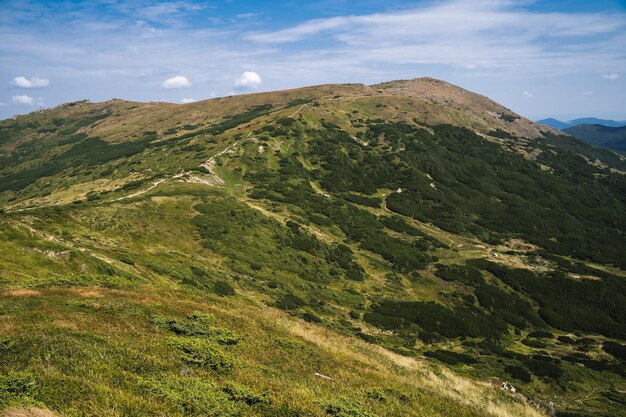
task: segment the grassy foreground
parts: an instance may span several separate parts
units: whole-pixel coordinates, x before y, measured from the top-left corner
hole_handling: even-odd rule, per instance
[[[1,353],[0,403],[6,416],[19,415],[16,410],[28,405],[46,408],[66,416],[168,415],[213,415],[217,416],[256,415],[289,416],[310,415],[369,416],[374,415],[457,416],[484,416],[541,415],[521,400],[487,384],[472,383],[447,371],[335,333],[317,325],[303,322],[276,310],[257,305],[243,295],[226,298],[146,286],[123,290],[87,286],[83,287],[52,287],[39,289],[7,288],[2,292]]]

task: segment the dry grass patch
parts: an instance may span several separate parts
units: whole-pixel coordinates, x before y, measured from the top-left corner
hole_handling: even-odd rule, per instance
[[[59,417],[60,415],[52,412],[49,410],[36,407],[25,407],[23,408],[11,408],[0,412],[0,417]]]
[[[18,288],[14,289],[8,290],[3,293],[3,296],[10,297],[33,297],[40,296],[41,292],[40,291],[24,288]]]

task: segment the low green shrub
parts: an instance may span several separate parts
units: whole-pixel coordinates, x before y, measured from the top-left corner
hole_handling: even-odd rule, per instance
[[[213,320],[213,316],[200,312],[191,313],[186,319],[178,319],[157,315],[153,316],[151,321],[159,327],[163,329],[168,330],[180,336],[189,336],[209,339],[213,342],[224,345],[232,345],[236,344],[241,340],[241,336],[231,330],[212,326]]]
[[[616,358],[626,362],[626,346],[615,342],[609,341],[605,341],[602,346],[602,348],[605,352],[610,354]]]
[[[221,280],[219,280],[214,283],[213,288],[213,292],[218,295],[223,296],[232,296],[236,294],[236,292],[235,288],[231,286],[228,282]]]
[[[516,365],[508,365],[504,367],[504,371],[512,377],[523,382],[528,383],[532,381],[532,377],[530,373],[526,368]]]
[[[293,310],[297,309],[306,305],[306,303],[303,299],[296,295],[288,293],[279,297],[279,298],[276,302],[275,306],[280,309],[285,310]]]
[[[193,337],[174,337],[169,342],[170,346],[176,349],[179,353],[179,358],[187,363],[204,368],[213,370],[219,373],[228,373],[234,369],[235,363],[231,356],[223,352],[217,343],[211,340]]]
[[[476,358],[467,354],[444,350],[436,350],[434,351],[429,351],[424,353],[424,357],[425,356],[437,359],[440,361],[450,365],[456,365],[460,363],[465,364],[473,364],[479,362]]]
[[[340,398],[334,401],[326,403],[325,408],[326,413],[333,416],[340,417],[376,417],[375,415],[368,412],[363,409],[359,402],[353,399],[347,398]]]
[[[541,330],[537,330],[530,333],[529,333],[527,337],[530,338],[549,339],[553,338],[554,335],[550,332]]]
[[[193,416],[208,415],[218,417],[233,417],[241,414],[238,409],[237,405],[230,400],[227,394],[213,384],[202,378],[187,378],[168,376],[170,377],[157,377],[141,380],[140,383],[146,393],[159,398],[175,410],[177,415]],[[162,410],[164,415],[170,414],[166,410]]]
[[[259,394],[256,393],[249,388],[245,386],[236,384],[228,384],[222,389],[228,396],[231,401],[242,402],[248,405],[254,405],[268,403],[269,401],[269,396],[267,393]]]
[[[15,405],[34,403],[34,401],[31,397],[36,393],[37,384],[35,378],[32,374],[21,372],[9,372],[5,374],[0,373],[0,408]]]

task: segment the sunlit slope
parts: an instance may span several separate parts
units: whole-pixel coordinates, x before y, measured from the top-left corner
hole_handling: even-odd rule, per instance
[[[621,415],[624,402],[625,277],[624,270],[625,181],[624,160],[524,119],[488,99],[435,79],[419,79],[376,85],[332,85],[224,98],[183,105],[126,102],[76,103],[2,122],[0,126],[0,286],[0,327],[2,407],[46,407],[61,415],[533,415]],[[504,379],[512,383],[516,392],[500,388]]]

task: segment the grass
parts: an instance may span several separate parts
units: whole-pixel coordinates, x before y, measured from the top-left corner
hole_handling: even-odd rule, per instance
[[[103,289],[96,287],[83,290],[50,288],[37,293],[2,297],[0,308],[3,312],[2,351],[4,360],[1,369],[0,389],[11,394],[2,406],[42,404],[65,415],[109,415],[111,405],[116,403],[116,409],[135,415],[153,415],[167,410],[167,415],[200,415],[217,412],[219,404],[222,415],[271,415],[281,409],[306,415],[323,415],[325,409],[318,400],[324,397],[334,405],[337,391],[350,398],[359,398],[367,412],[377,414],[390,409],[399,415],[417,409],[425,415],[437,415],[443,410],[455,409],[455,415],[477,415],[461,404],[453,406],[456,395],[450,387],[460,380],[448,373],[436,378],[426,365],[391,354],[374,346],[347,340],[319,326],[302,322],[285,314],[245,300],[233,300],[226,306],[220,298],[208,302],[189,294],[146,288],[136,292]],[[236,344],[220,342],[218,336],[199,337],[205,330],[184,331],[178,336],[171,336],[172,321],[165,330],[161,320],[145,320],[151,313],[158,312],[188,325],[199,317],[197,308],[202,308],[213,317],[211,325],[236,329],[242,339]],[[407,393],[409,399],[391,404],[372,400],[358,389],[392,389]],[[471,384],[466,389],[479,390],[481,398],[491,389]],[[315,372],[332,375],[331,383],[315,377]],[[507,406],[501,405],[500,415],[506,415]],[[471,406],[482,409],[479,402]],[[432,393],[426,386],[433,384]]]

